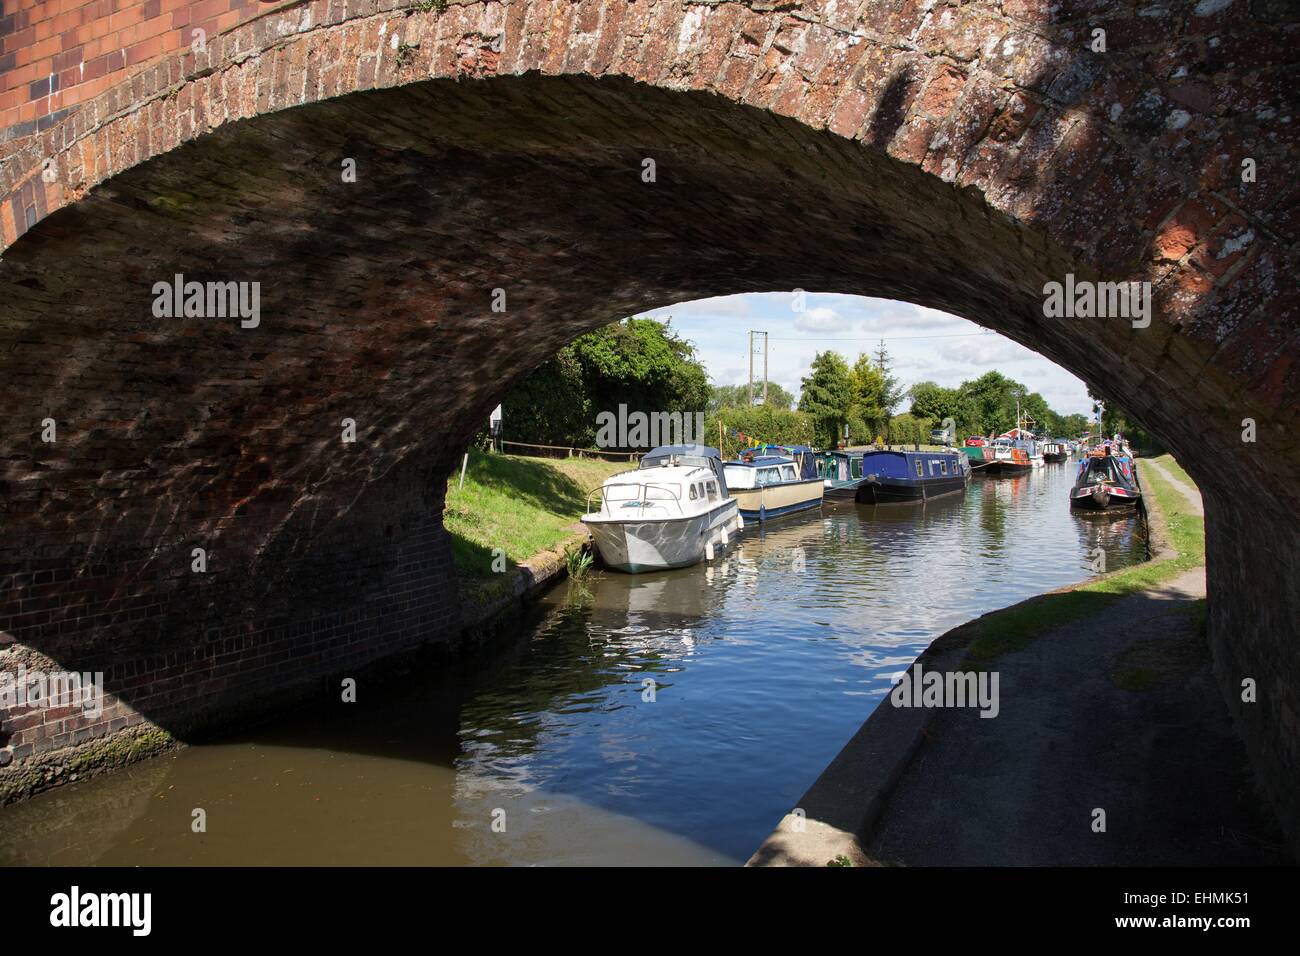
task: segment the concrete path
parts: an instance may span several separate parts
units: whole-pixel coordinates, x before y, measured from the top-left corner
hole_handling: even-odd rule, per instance
[[[1152,459],[1140,459],[1139,468],[1150,468],[1155,471],[1184,497],[1197,515],[1203,517],[1204,513],[1203,501],[1200,492],[1194,486],[1183,481],[1163,465]]]

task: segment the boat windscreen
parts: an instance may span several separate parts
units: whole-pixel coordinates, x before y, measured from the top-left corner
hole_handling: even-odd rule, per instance
[[[703,467],[712,469],[715,459],[700,456],[686,455],[663,455],[656,457],[646,457],[641,460],[639,467],[641,469],[657,468],[667,464],[675,464],[690,467]]]
[[[1123,480],[1117,461],[1109,457],[1089,459],[1087,475],[1090,480],[1100,480],[1114,482]]]

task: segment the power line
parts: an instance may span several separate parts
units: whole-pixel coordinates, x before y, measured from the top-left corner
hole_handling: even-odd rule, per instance
[[[811,337],[807,336],[787,337],[772,336],[771,341],[828,341],[851,342],[881,342],[882,336],[856,337]],[[994,334],[991,329],[979,332],[904,336],[891,336],[883,337],[885,341],[927,339],[980,336]]]

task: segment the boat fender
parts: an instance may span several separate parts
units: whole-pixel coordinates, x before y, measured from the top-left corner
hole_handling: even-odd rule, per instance
[[[706,560],[711,561],[714,559],[714,548],[712,542],[707,542],[705,548],[705,556]]]

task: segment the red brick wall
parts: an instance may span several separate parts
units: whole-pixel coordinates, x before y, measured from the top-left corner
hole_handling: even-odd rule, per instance
[[[49,122],[111,87],[143,64],[192,43],[195,29],[202,28],[208,38],[267,11],[294,5],[296,0],[53,0],[0,0],[0,129],[17,129],[23,134],[45,128],[41,121]]]
[[[449,541],[440,521],[440,503],[425,493],[427,483],[389,481],[296,560],[294,569],[249,567],[247,550],[265,529],[258,515],[246,515],[241,529],[213,549],[206,574],[194,573],[188,564],[195,537],[175,528],[167,537],[118,547],[111,559],[67,540],[60,554],[30,538],[5,535],[0,541],[0,644],[6,672],[102,674],[103,710],[89,715],[82,706],[0,708],[0,796],[0,804],[60,781],[69,770],[65,759],[40,759],[20,773],[24,762],[137,727],[162,726],[179,740],[198,727],[218,727],[237,713],[289,706],[320,692],[325,675],[358,677],[363,666],[406,649],[456,638],[460,621]],[[13,646],[12,633],[31,643]]]

